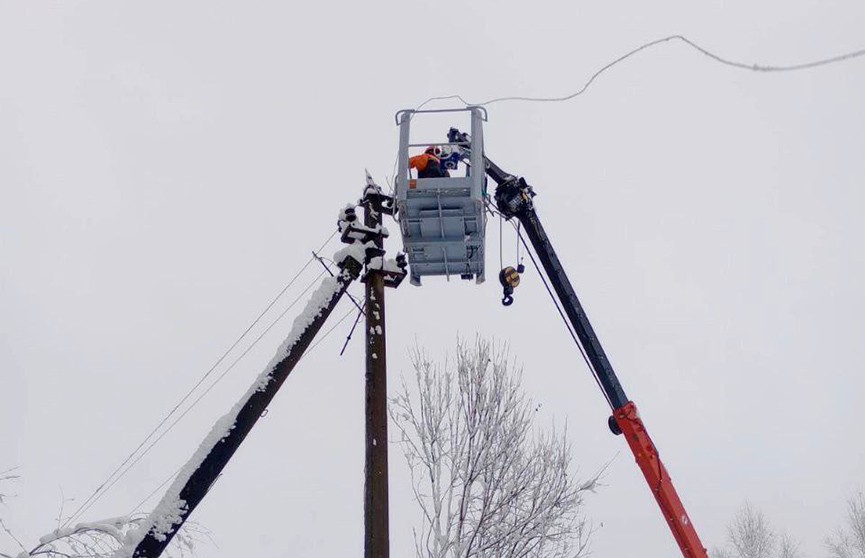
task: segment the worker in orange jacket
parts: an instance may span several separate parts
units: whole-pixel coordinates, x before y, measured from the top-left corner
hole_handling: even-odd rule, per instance
[[[450,177],[449,172],[442,165],[440,157],[442,153],[441,147],[436,146],[430,146],[425,149],[424,153],[410,158],[408,167],[417,169],[419,178]]]

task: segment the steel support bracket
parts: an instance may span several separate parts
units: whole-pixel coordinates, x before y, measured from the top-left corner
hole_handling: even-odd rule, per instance
[[[355,221],[349,222],[342,228],[341,239],[342,243],[350,244],[355,241],[359,241],[363,244],[380,239],[387,238],[390,234],[383,228],[377,229],[369,228]]]

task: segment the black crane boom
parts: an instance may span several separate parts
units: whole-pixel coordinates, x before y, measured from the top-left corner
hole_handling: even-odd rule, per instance
[[[507,173],[484,155],[484,171],[497,185],[494,197],[499,212],[507,219],[515,218],[519,220],[540,260],[595,375],[613,411],[607,423],[615,435],[623,434],[654,496],[671,531],[685,558],[709,558],[703,546],[653,442],[649,436],[635,404],[628,399],[572,286],[534,207],[534,190],[524,179]],[[452,127],[448,134],[449,142],[459,143],[464,154],[468,151],[469,136]]]

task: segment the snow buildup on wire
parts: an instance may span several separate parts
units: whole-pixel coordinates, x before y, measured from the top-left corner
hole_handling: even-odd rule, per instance
[[[260,374],[241,399],[236,402],[230,411],[216,422],[207,436],[179,473],[161,500],[139,528],[127,534],[123,545],[111,558],[130,558],[138,545],[149,531],[157,541],[164,541],[175,525],[182,523],[182,515],[187,509],[186,502],[180,498],[180,493],[192,475],[219,442],[226,437],[235,426],[236,420],[240,411],[257,391],[263,391],[272,380],[272,375],[278,363],[284,359],[303,333],[313,321],[328,305],[341,287],[336,277],[325,277],[313,294],[302,312],[294,321],[292,329],[264,371]],[[357,243],[339,251],[334,257],[335,261],[342,261],[346,255],[350,255],[362,263],[365,248]]]

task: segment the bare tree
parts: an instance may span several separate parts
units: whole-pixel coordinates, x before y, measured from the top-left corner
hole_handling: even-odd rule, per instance
[[[14,467],[0,472],[0,490],[2,490],[4,485],[8,485],[9,481],[13,481],[19,478],[19,475],[15,473],[19,467]],[[0,491],[0,504],[4,504],[9,497],[6,493]]]
[[[732,547],[735,556],[739,558],[771,558],[774,553],[776,542],[776,536],[762,512],[754,508],[747,502],[738,512],[728,530],[728,541]]]
[[[836,534],[825,541],[831,558],[865,558],[865,494],[860,491],[848,501],[848,513],[846,526],[839,528]]]
[[[432,363],[419,349],[412,354],[417,391],[413,394],[405,384],[391,406],[391,416],[401,433],[401,444],[411,470],[414,494],[423,516],[423,526],[415,532],[416,555],[423,558],[542,558],[576,557],[585,554],[589,531],[582,509],[584,491],[596,489],[597,477],[582,483],[571,476],[571,449],[563,433],[536,433],[533,428],[534,408],[521,389],[521,372],[509,363],[505,349],[494,348],[490,342],[479,339],[473,345],[459,341],[454,369]]]
[[[799,546],[788,534],[784,533],[780,537],[778,550],[777,554],[778,558],[800,558],[801,554]]]
[[[728,529],[727,537],[728,547],[720,549],[714,549],[711,555],[715,558],[799,558],[801,554],[795,541],[786,534],[778,534],[761,511],[754,508],[746,502],[738,511]]]
[[[34,557],[57,558],[110,558],[122,547],[130,534],[136,531],[146,516],[142,515],[134,517],[122,517],[93,522],[80,523],[68,528],[58,529],[40,538],[38,543],[28,550],[4,525],[5,532],[14,538],[20,549],[17,554],[13,555],[0,552],[0,556],[7,558],[29,558]],[[184,528],[178,535],[181,540],[165,555],[181,557],[192,555],[196,543],[200,540],[199,536],[207,534],[199,527],[193,525],[192,529]]]

